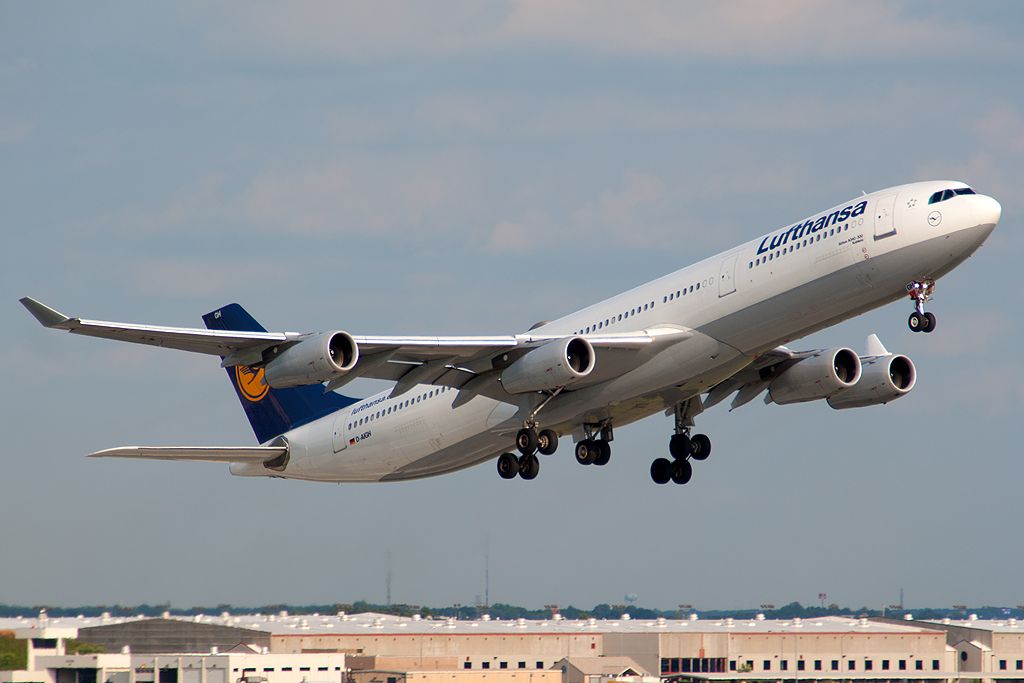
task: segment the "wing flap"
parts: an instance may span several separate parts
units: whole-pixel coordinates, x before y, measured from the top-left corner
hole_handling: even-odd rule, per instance
[[[287,446],[236,447],[232,446],[212,447],[170,446],[129,446],[106,449],[89,454],[88,457],[136,458],[150,460],[193,461],[202,461],[236,463],[262,463],[284,455],[288,452]]]

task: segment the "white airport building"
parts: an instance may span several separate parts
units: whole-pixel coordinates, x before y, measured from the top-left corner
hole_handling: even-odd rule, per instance
[[[754,619],[664,619],[566,620],[557,615],[545,620],[431,619],[374,614],[235,615],[147,618],[124,618],[0,619],[0,628],[27,642],[28,664],[24,671],[0,672],[0,683],[590,683],[664,681],[683,683],[701,681],[893,681],[1024,680],[1024,631],[1014,620],[938,622],[840,617],[782,620]],[[66,649],[70,638],[80,650],[82,642],[104,651],[77,655]]]

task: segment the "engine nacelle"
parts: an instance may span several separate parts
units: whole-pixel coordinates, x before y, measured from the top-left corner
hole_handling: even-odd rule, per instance
[[[800,360],[785,370],[769,384],[769,394],[774,403],[783,404],[802,402],[827,398],[839,391],[856,385],[861,375],[861,363],[856,353],[849,348],[835,348]]]
[[[359,358],[358,346],[354,338],[346,332],[338,331],[320,334],[306,339],[284,350],[265,366],[265,381],[273,388],[283,388],[320,383],[338,377],[353,369]]]
[[[531,350],[503,371],[500,379],[505,390],[513,394],[555,389],[572,383],[590,374],[595,367],[596,357],[593,347],[585,338],[573,336],[551,341]]]
[[[862,369],[861,378],[855,386],[841,390],[828,398],[829,405],[835,409],[843,409],[883,404],[901,397],[910,392],[916,383],[916,368],[909,357],[901,355],[861,357]]]

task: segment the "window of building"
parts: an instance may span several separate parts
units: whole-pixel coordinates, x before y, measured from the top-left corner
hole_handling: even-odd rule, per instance
[[[888,659],[884,659],[883,661],[882,659],[882,669],[885,670],[889,670],[890,666],[890,662]]]
[[[524,661],[519,661],[517,667],[520,669],[525,669],[526,667],[526,662]]]
[[[1003,671],[1007,670],[1007,660],[1003,659],[999,661],[999,669]]]
[[[292,671],[292,667],[282,667],[282,672],[290,672]]]
[[[763,670],[766,671],[770,671],[771,669],[771,660],[763,660]]]
[[[817,671],[821,671],[822,669],[822,661],[820,660],[815,660],[814,663],[814,670]]]
[[[784,659],[780,661],[780,670],[785,671],[789,670],[788,669],[788,660]]]
[[[310,667],[306,666],[308,667],[300,667],[300,672],[303,671],[310,671]]]
[[[734,660],[730,660],[729,665],[729,670],[732,671],[737,671],[737,662]]]
[[[852,671],[856,670],[856,663],[855,661],[851,659],[852,660],[848,660],[848,670]]]
[[[535,669],[543,669],[544,667],[544,665],[543,661],[538,661],[537,660]]]
[[[917,660],[915,663],[915,669],[918,670],[923,670],[924,666],[923,667],[924,663],[923,660]]]
[[[321,667],[318,667],[317,671],[328,671],[330,667],[324,666]]]
[[[507,669],[508,667],[508,663],[504,661],[503,661],[499,663],[499,668],[502,669]]]
[[[869,671],[873,670],[873,661],[869,659],[866,659],[864,665],[865,671]]]
[[[960,660],[964,662],[966,662],[968,658],[968,654],[965,650],[960,653]]]
[[[797,670],[800,671],[804,671],[805,669],[805,661],[803,660],[798,660],[797,663]]]
[[[393,676],[389,676],[388,678],[387,676],[387,683],[397,683],[397,677]]]
[[[902,659],[898,661],[898,666],[899,670],[904,671],[907,669],[906,660]]]
[[[490,667],[490,662],[485,661],[481,663],[481,668],[484,669],[489,669]]]
[[[463,668],[466,669],[471,669],[472,667],[472,665],[470,661],[467,661],[463,663]]]
[[[1016,659],[1016,669],[1019,670],[1024,670],[1024,660],[1022,660],[1018,659],[1017,661]]]
[[[273,672],[275,668],[271,667],[266,667],[262,670],[265,672]]]
[[[831,670],[834,671],[838,671],[839,669],[839,660],[837,660],[833,659],[832,661],[831,659]]]
[[[746,660],[745,664],[745,668],[749,671],[753,671],[754,661],[752,660]]]
[[[936,671],[940,669],[940,660],[936,659],[935,658],[932,662],[932,669]]]

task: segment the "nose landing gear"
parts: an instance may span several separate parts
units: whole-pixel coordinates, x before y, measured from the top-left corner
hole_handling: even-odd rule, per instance
[[[907,284],[906,288],[910,299],[914,302],[915,310],[908,319],[908,326],[911,331],[930,333],[936,328],[936,317],[933,313],[924,311],[924,304],[932,298],[935,287],[935,280],[927,279],[922,281],[913,281]]]

